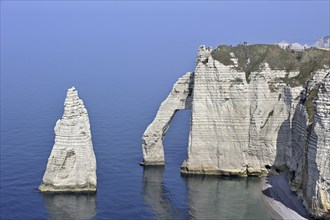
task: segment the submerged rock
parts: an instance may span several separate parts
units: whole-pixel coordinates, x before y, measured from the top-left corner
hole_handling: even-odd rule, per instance
[[[79,191],[96,191],[96,186],[97,182],[96,175],[96,161],[92,143],[89,120],[87,111],[81,99],[79,99],[77,90],[73,87],[68,90],[64,106],[64,113],[61,119],[57,121],[54,131],[55,131],[55,143],[48,161],[46,170],[39,188],[40,191],[66,191],[70,192]]]

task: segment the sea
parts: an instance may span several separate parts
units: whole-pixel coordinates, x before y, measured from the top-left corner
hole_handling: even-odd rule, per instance
[[[201,44],[216,46],[222,42],[220,36],[229,32],[222,29],[231,25],[219,25],[219,21],[227,22],[234,19],[219,19],[219,8],[202,3],[169,3],[127,2],[87,1],[68,1],[1,1],[1,36],[0,149],[0,220],[79,219],[138,219],[198,219],[202,220],[225,219],[272,219],[271,210],[263,203],[260,178],[252,177],[245,178],[212,176],[181,176],[180,167],[187,156],[187,151],[191,110],[177,112],[165,137],[164,144],[166,165],[162,167],[143,167],[138,164],[142,161],[142,134],[154,118],[161,103],[167,96],[176,80],[187,72],[194,70],[197,51]],[[54,144],[54,128],[56,121],[62,117],[66,92],[71,86],[75,86],[88,111],[91,126],[92,140],[97,162],[97,194],[58,194],[42,193],[37,190],[45,171],[48,158]],[[232,11],[237,9],[234,4],[231,10],[222,10],[228,14],[224,18],[232,17]]]
[[[138,164],[142,161],[141,138],[144,131],[155,115],[160,104],[170,90],[176,78],[169,79],[170,83],[165,83],[163,87],[149,92],[143,89],[143,82],[124,80],[110,83],[106,80],[99,80],[99,85],[93,85],[93,80],[77,80],[76,88],[88,111],[91,125],[92,139],[97,162],[97,194],[70,194],[44,193],[38,192],[37,187],[41,182],[54,141],[54,127],[56,122],[63,115],[63,105],[67,90],[78,75],[73,74],[66,76],[71,80],[63,80],[63,84],[49,80],[38,80],[38,77],[15,81],[10,75],[3,77],[1,100],[1,208],[0,216],[2,220],[9,219],[271,219],[271,213],[262,200],[261,182],[260,178],[252,177],[245,178],[206,176],[181,176],[180,167],[187,155],[187,151],[191,111],[187,110],[177,112],[165,137],[164,144],[166,165],[158,167],[143,167]],[[134,83],[142,84],[134,87]]]

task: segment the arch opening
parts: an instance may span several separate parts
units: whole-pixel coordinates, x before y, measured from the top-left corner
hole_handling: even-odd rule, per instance
[[[170,126],[164,137],[163,143],[164,147],[164,151],[166,163],[172,165],[176,168],[181,166],[183,162],[187,157],[187,153],[189,137],[190,125],[191,114],[191,110],[181,110],[176,112],[171,121]]]
[[[142,141],[143,161],[140,165],[165,165],[165,160],[163,144],[163,140],[173,118],[177,111],[182,110],[186,110],[191,109],[192,105],[194,75],[195,73],[188,72],[182,77],[177,80],[168,96],[161,104],[155,117],[153,121],[147,128],[142,137]]]

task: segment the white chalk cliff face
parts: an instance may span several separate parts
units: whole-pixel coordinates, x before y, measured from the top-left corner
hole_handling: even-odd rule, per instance
[[[265,175],[268,171],[266,167],[276,163],[280,166],[285,164],[284,158],[280,157],[276,162],[277,145],[286,145],[288,138],[288,133],[283,130],[281,126],[289,116],[291,99],[289,89],[283,84],[277,85],[277,92],[272,92],[269,87],[269,83],[276,77],[285,77],[286,71],[274,71],[267,67],[260,72],[251,72],[250,77],[250,83],[246,82],[246,72],[236,70],[234,66],[226,66],[215,60],[210,55],[206,55],[198,61],[195,71],[194,80],[192,114],[190,135],[187,160],[183,163],[182,172],[186,173],[207,174],[236,175],[244,176],[249,175]],[[281,138],[277,136],[281,128]]]
[[[290,172],[292,187],[304,201],[305,206],[314,217],[330,219],[330,74],[329,72],[321,82],[307,85],[303,93],[301,94],[300,101],[296,109],[293,119],[292,144],[288,150],[290,157],[288,164]]]
[[[68,90],[64,106],[64,113],[61,119],[57,121],[54,131],[55,131],[55,143],[47,163],[47,167],[40,186],[39,187],[39,191],[96,191],[96,161],[92,143],[89,120],[87,111],[81,99],[79,99],[77,90],[73,87]]]
[[[191,117],[187,159],[182,163],[181,172],[189,174],[230,175],[245,176],[249,175],[258,176],[263,176],[279,172],[286,172],[290,173],[292,185],[304,201],[311,215],[322,218],[329,215],[330,185],[330,136],[329,119],[330,115],[329,84],[329,68],[330,64],[325,51],[311,49],[306,51],[298,52],[287,51],[275,46],[256,45],[242,46],[236,48],[226,47],[220,47],[214,51],[210,48],[203,46],[199,48],[196,67],[194,72],[179,79],[173,87],[172,91],[162,104],[154,120],[144,133],[142,146],[145,165],[163,165],[165,160],[162,141],[172,118],[177,110],[191,108]],[[212,53],[219,49],[231,50],[223,60]],[[318,63],[310,57],[321,57]],[[302,98],[309,93],[313,94],[307,98]],[[307,114],[312,108],[313,116]],[[190,103],[188,108],[184,103]],[[312,96],[317,98],[311,101]],[[259,55],[258,50],[263,51]]]
[[[272,70],[266,65],[262,72],[252,72],[250,76],[250,83],[247,82],[245,72],[236,70],[237,60],[233,55],[234,65],[224,65],[212,58],[210,48],[200,47],[195,72],[178,80],[169,96],[162,104],[154,120],[148,127],[143,136],[143,155],[145,164],[164,164],[164,154],[162,140],[172,118],[176,110],[183,109],[189,109],[184,104],[189,96],[192,101],[192,116],[187,159],[183,164],[181,172],[201,174],[255,175],[266,175],[268,171],[266,167],[275,164],[276,146],[282,144],[286,145],[289,138],[288,133],[282,128],[281,139],[277,135],[283,123],[289,118],[291,99],[290,88],[286,87],[284,83],[275,82],[271,85],[278,91],[273,93],[270,88],[270,82],[279,77],[285,77],[286,71]],[[279,166],[285,164],[284,158],[280,157],[276,162]]]

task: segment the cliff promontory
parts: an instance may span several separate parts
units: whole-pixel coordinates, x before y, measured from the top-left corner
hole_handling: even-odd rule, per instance
[[[64,105],[64,113],[61,119],[57,121],[55,128],[55,143],[48,160],[47,167],[42,180],[42,184],[38,187],[40,191],[67,191],[71,192],[80,191],[96,191],[96,161],[91,138],[90,125],[87,111],[81,99],[79,99],[77,90],[73,87],[68,90]]]
[[[167,99],[162,103],[155,119],[149,126],[142,137],[144,164],[164,164],[164,154],[162,140],[176,111],[182,109],[191,109],[190,133],[188,147],[188,156],[181,168],[181,173],[196,174],[254,176],[264,176],[280,172],[290,174],[292,185],[304,201],[306,206],[311,214],[316,217],[326,217],[329,212],[330,170],[329,133],[329,77],[330,55],[328,51],[311,48],[304,50],[293,50],[289,48],[282,48],[277,45],[244,45],[233,46],[222,45],[214,50],[201,46],[198,51],[197,61],[195,71],[187,74],[178,80]]]

